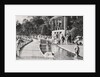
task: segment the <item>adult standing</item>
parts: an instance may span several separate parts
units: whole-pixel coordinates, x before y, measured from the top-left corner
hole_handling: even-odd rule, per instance
[[[64,44],[65,38],[63,34],[62,37],[62,44]]]
[[[59,38],[59,43],[62,44],[62,35],[60,31]]]
[[[66,44],[68,44],[68,36],[67,34],[65,38],[66,40]]]
[[[16,56],[20,57],[19,56],[19,54],[20,46],[19,48],[20,39],[18,38],[16,42]]]
[[[77,43],[74,49],[77,56],[77,57],[81,56],[79,55],[80,51],[79,44]]]

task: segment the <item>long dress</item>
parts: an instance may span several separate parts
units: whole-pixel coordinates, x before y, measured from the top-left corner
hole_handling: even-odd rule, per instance
[[[16,55],[19,56],[19,38],[16,42]]]

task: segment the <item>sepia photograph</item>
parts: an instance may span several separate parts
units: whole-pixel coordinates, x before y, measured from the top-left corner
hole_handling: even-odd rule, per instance
[[[84,55],[83,45],[84,47],[83,40],[83,22],[83,16],[40,16],[20,15],[16,15],[16,60],[83,60],[84,56],[83,53]]]

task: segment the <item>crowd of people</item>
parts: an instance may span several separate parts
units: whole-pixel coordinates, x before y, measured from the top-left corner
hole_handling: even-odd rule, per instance
[[[71,38],[71,35],[65,36],[63,34],[59,33],[55,33],[53,36],[54,39],[52,40],[54,40],[56,44],[65,45],[70,43],[71,45],[71,43],[74,44],[75,44],[74,50],[77,58],[78,57],[81,55],[79,55],[80,51],[80,47],[79,46],[83,44],[81,42],[80,44],[80,39],[78,38],[75,39],[74,43],[73,42]]]
[[[62,34],[61,33],[61,32],[57,33],[54,33],[53,38],[54,39],[52,39],[54,43],[59,44],[66,44],[67,40],[66,42],[67,38],[68,37],[66,37]]]
[[[47,46],[48,44],[47,48],[48,46],[48,51],[52,52],[51,51],[51,44],[55,43],[60,45],[64,45],[68,43],[69,42],[71,42],[71,37],[69,36],[64,36],[64,35],[60,33],[57,33],[52,36],[39,35],[29,36],[16,36],[16,56],[20,57],[18,56],[20,56],[20,51],[23,46],[32,40],[35,41],[32,39],[37,39],[38,41],[42,39],[49,41],[48,42]],[[79,48],[79,44],[77,43],[76,42],[75,50],[74,48],[76,54],[78,55],[76,56],[79,56],[79,52],[80,52]],[[78,41],[78,40],[77,39],[77,41]],[[41,46],[40,47],[41,49]]]
[[[76,36],[73,40],[72,37],[70,34],[65,36],[65,35],[59,32],[60,33],[54,33],[52,37],[52,41],[56,44],[62,45],[65,44],[77,44],[78,42],[79,45],[83,45],[83,40],[82,36],[77,36],[79,37]],[[81,39],[80,40],[80,38],[81,38]]]

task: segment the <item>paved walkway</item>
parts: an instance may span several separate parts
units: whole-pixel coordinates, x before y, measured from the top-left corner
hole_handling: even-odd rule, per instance
[[[20,57],[23,59],[43,59],[41,60],[47,59],[51,59],[49,58],[44,57],[44,56],[41,51],[39,45],[40,44],[38,40],[34,39],[33,38],[33,42],[30,43],[23,48],[21,52]],[[74,52],[74,46],[76,45],[57,45],[60,47],[70,51],[70,52]],[[80,46],[80,56],[84,57],[83,56],[83,46]],[[54,46],[53,45],[52,50],[57,52],[58,51],[58,47]],[[59,57],[59,56],[58,55],[58,57]]]
[[[39,47],[39,40],[38,42],[35,38],[33,41],[33,42],[30,43],[23,48],[21,52],[20,57],[43,57],[43,55]]]
[[[68,45],[57,45],[60,47],[73,53],[75,53],[74,49],[75,45],[70,45],[66,44]],[[80,48],[80,54],[79,55],[83,57],[83,46],[79,46]]]

